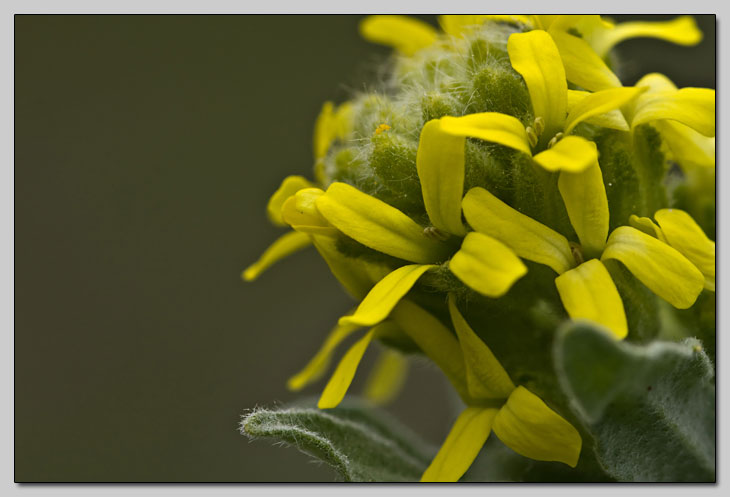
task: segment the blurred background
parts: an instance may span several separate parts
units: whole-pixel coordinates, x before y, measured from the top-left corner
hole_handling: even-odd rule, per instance
[[[325,99],[340,102],[369,83],[390,50],[360,40],[357,29],[361,16],[75,16],[17,15],[15,27],[15,479],[22,482],[105,481],[173,482],[332,481],[334,473],[293,449],[276,448],[266,441],[250,442],[237,431],[241,414],[255,406],[281,405],[299,396],[286,391],[285,381],[311,358],[329,329],[352,304],[312,248],[280,262],[254,283],[244,283],[239,275],[281,232],[266,221],[265,202],[287,174],[311,176],[313,123]],[[659,70],[681,86],[715,87],[715,16],[696,16],[705,38],[697,47],[679,47],[655,40],[630,40],[617,48],[626,61],[624,83],[633,84],[642,74]],[[451,422],[442,375],[424,363],[415,364],[402,395],[388,410],[434,444],[440,444]],[[674,16],[610,16],[617,20],[672,18]],[[365,374],[360,374],[352,391],[358,392]],[[377,355],[370,351],[362,373]],[[436,16],[417,16],[436,25]],[[322,382],[306,391],[320,393]]]

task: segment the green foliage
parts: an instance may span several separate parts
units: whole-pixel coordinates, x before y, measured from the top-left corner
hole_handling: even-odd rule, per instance
[[[435,448],[429,446],[392,417],[361,402],[346,400],[337,409],[319,410],[310,402],[274,410],[257,409],[242,418],[241,432],[253,439],[266,438],[282,441],[330,465],[345,482],[395,482],[418,481],[435,453]]]
[[[656,341],[643,346],[617,341],[601,330],[587,323],[565,325],[559,332],[554,349],[556,372],[573,408],[595,439],[595,448],[599,461],[608,473],[618,480],[640,482],[715,481],[715,398],[714,369],[698,340],[690,338],[678,343]]]

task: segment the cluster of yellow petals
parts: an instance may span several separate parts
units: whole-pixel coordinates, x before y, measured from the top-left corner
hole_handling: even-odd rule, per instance
[[[267,209],[271,222],[294,229],[276,241],[242,276],[252,281],[274,262],[312,243],[341,283],[360,303],[355,310],[341,318],[311,362],[288,382],[290,389],[299,390],[325,373],[337,346],[361,328],[369,328],[344,354],[321,395],[319,408],[336,407],[343,398],[372,339],[405,335],[442,369],[467,406],[457,420],[435,459],[423,476],[423,481],[456,481],[466,472],[492,430],[511,449],[533,459],[577,464],[582,441],[576,429],[525,388],[515,385],[484,342],[472,331],[450,295],[449,304],[453,331],[405,297],[421,277],[443,265],[471,289],[487,297],[501,297],[528,271],[521,258],[549,266],[557,273],[555,284],[567,314],[574,319],[587,319],[599,324],[619,339],[626,337],[628,328],[622,301],[604,261],[617,260],[660,297],[679,309],[690,307],[703,289],[715,291],[715,246],[686,212],[675,209],[658,210],[652,219],[635,216],[609,234],[609,208],[595,143],[572,133],[581,121],[630,133],[639,125],[650,123],[668,138],[675,158],[691,157],[695,164],[714,166],[714,91],[698,88],[678,89],[662,75],[648,75],[632,87],[624,87],[601,59],[611,47],[629,37],[652,36],[686,44],[696,43],[702,37],[690,17],[664,23],[627,23],[614,25],[594,16],[441,16],[439,22],[446,35],[459,37],[483,22],[510,22],[531,28],[528,32],[511,34],[507,44],[511,63],[527,84],[536,120],[529,128],[510,115],[491,112],[429,120],[421,130],[416,165],[430,226],[424,227],[394,207],[347,184],[335,182],[323,190],[299,175],[287,178],[270,199]],[[511,207],[482,187],[464,192],[465,139],[479,139],[509,147],[532,158],[537,165],[558,175],[558,187],[579,242],[582,257],[576,258],[568,238]],[[361,32],[367,39],[392,46],[405,55],[412,55],[440,39],[437,30],[419,21],[401,16],[371,16],[362,23]],[[332,142],[347,136],[352,109],[346,104],[337,109],[326,103],[315,127],[315,163],[320,166]],[[395,352],[384,354],[367,389],[372,400],[390,399],[405,374],[405,360]],[[341,233],[381,253],[410,262],[398,268],[343,257],[334,246]],[[379,134],[391,128],[382,123],[374,133]],[[568,90],[569,81],[585,90]],[[570,28],[580,31],[582,39],[569,33]]]

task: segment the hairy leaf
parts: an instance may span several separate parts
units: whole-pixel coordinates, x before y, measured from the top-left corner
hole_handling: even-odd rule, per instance
[[[310,402],[274,410],[256,409],[243,417],[241,424],[241,432],[253,439],[270,438],[282,441],[332,466],[344,481],[384,481],[389,482],[418,481],[431,460],[436,451],[392,417],[361,402],[346,399],[338,408],[324,410],[318,409]]]
[[[698,340],[690,338],[679,343],[658,341],[642,346],[617,341],[605,332],[586,323],[573,323],[560,330],[555,346],[555,363],[559,380],[575,411],[594,436],[597,456],[608,473],[620,481],[668,482],[691,481],[715,481],[715,388],[713,366]]]

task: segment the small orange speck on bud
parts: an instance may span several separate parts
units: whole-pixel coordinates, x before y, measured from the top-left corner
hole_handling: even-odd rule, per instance
[[[381,124],[376,128],[375,133],[377,135],[381,134],[384,131],[391,129],[391,126],[387,125],[389,124],[382,123],[384,124]]]

